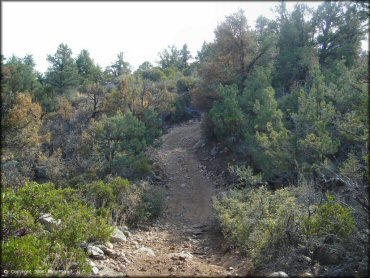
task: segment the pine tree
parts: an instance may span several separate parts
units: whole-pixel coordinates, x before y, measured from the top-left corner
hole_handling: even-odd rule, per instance
[[[57,52],[53,55],[48,55],[47,59],[51,65],[48,69],[46,73],[46,83],[50,85],[60,95],[66,94],[67,90],[73,88],[78,82],[78,70],[74,60],[72,57],[72,51],[67,45],[62,43],[58,47]]]

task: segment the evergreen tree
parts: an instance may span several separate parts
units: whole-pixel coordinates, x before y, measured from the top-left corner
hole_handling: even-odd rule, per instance
[[[313,50],[313,32],[310,24],[305,18],[308,12],[307,6],[301,4],[297,4],[291,14],[287,14],[284,8],[280,8],[279,36],[277,45],[278,47],[278,53],[276,59],[274,73],[273,85],[276,89],[278,93],[278,97],[285,94],[290,91],[291,87],[302,85],[312,64],[314,51]]]
[[[76,60],[76,63],[79,75],[81,76],[81,83],[88,83],[92,81],[97,81],[101,75],[101,71],[100,68],[95,65],[93,60],[92,60],[88,51],[86,50],[82,50],[78,56]]]
[[[117,59],[110,67],[110,69],[114,77],[118,77],[125,74],[129,74],[131,71],[131,67],[129,63],[124,61],[124,56],[123,52],[121,52],[117,55]]]
[[[361,42],[368,31],[367,25],[368,17],[368,7],[366,3],[351,3],[326,1],[318,7],[313,16],[312,22],[316,30],[316,42],[318,46],[319,58],[320,65],[325,69],[337,61],[344,59],[346,66],[353,66],[357,56],[358,58]]]
[[[180,64],[180,69],[184,69],[189,66],[189,61],[192,57],[190,51],[188,49],[187,43],[186,45],[185,43],[180,51],[180,59],[181,63]]]
[[[50,85],[57,93],[61,95],[65,94],[67,90],[73,88],[78,82],[78,70],[74,60],[72,57],[72,50],[65,44],[61,43],[58,47],[57,52],[53,55],[48,55],[47,59],[51,65],[48,69],[46,73],[46,83]]]

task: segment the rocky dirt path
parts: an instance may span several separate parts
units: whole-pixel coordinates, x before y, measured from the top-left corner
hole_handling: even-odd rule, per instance
[[[166,208],[163,216],[152,225],[135,231],[131,231],[132,235],[128,237],[126,242],[114,244],[114,250],[119,254],[117,258],[95,262],[100,270],[99,275],[140,276],[218,276],[237,275],[234,269],[241,267],[236,265],[238,261],[225,255],[221,247],[223,241],[220,233],[215,227],[214,213],[212,208],[211,199],[215,192],[214,184],[206,175],[203,167],[200,163],[195,154],[194,144],[200,140],[200,122],[191,121],[183,125],[172,128],[169,133],[163,136],[163,144],[161,148],[153,153],[153,157],[165,178],[167,191]]]

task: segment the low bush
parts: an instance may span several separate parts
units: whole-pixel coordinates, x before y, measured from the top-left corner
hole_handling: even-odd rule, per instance
[[[334,197],[328,193],[326,194],[327,200],[320,206],[318,206],[315,214],[307,220],[307,232],[313,235],[322,235],[333,234],[338,235],[344,237],[350,235],[354,230],[355,226],[355,222],[350,208],[347,208],[340,204],[334,201]]]
[[[3,269],[10,270],[25,270],[30,271],[31,274],[35,274],[36,270],[47,271],[51,266],[51,262],[45,259],[48,255],[48,250],[51,243],[44,238],[40,238],[30,234],[24,236],[15,238],[11,240],[4,242],[2,248],[2,265]]]
[[[132,184],[126,179],[119,177],[117,177],[108,182],[98,181],[84,185],[79,188],[79,194],[86,202],[90,204],[98,211],[100,215],[104,215],[110,220],[112,224],[119,226],[123,224],[134,225],[138,223],[154,219],[159,216],[163,209],[164,193],[160,188],[154,187],[144,181],[136,184]]]
[[[237,178],[237,183],[236,185],[240,187],[251,187],[262,184],[262,177],[261,173],[254,175],[253,170],[252,168],[248,166],[244,166],[230,165],[228,168],[229,172],[236,176]]]
[[[12,189],[7,189],[3,192],[2,213],[3,256],[2,261],[3,268],[9,270],[27,270],[32,271],[49,269],[54,270],[67,270],[73,269],[85,274],[89,272],[89,268],[86,264],[86,255],[80,247],[81,242],[102,242],[107,241],[112,231],[106,219],[96,214],[95,210],[78,198],[75,189],[68,188],[64,189],[57,189],[52,183],[42,184],[31,182],[26,184],[16,192]],[[60,224],[50,231],[46,231],[39,221],[39,217],[45,213],[49,213],[55,220],[60,220]]]
[[[174,104],[175,108],[175,111],[170,113],[169,118],[170,118],[170,122],[174,124],[191,119],[193,117],[193,113],[192,115],[194,109],[191,108],[191,98],[190,93],[186,92],[177,97]]]
[[[154,187],[146,186],[143,191],[141,195],[140,209],[143,213],[143,217],[141,217],[142,219],[149,220],[154,219],[160,216],[163,210],[164,206],[164,190],[158,187]]]
[[[225,237],[247,251],[249,255],[257,264],[270,259],[283,248],[300,244],[313,247],[311,243],[325,235],[332,234],[342,238],[350,235],[354,229],[355,225],[354,219],[350,210],[334,200],[332,196],[327,193],[327,199],[320,204],[318,200],[318,194],[312,198],[307,198],[302,202],[302,196],[307,196],[305,186],[284,188],[273,191],[268,190],[265,186],[251,188],[235,189],[214,199],[214,205]]]

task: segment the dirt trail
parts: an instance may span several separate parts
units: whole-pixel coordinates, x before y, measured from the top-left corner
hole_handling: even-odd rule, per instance
[[[200,138],[200,122],[191,121],[186,124],[172,128],[169,133],[163,136],[163,146],[153,154],[161,169],[166,177],[166,186],[168,193],[166,199],[166,208],[162,217],[155,222],[152,226],[134,231],[125,243],[115,244],[114,248],[119,254],[118,258],[97,262],[101,275],[138,276],[218,276],[235,275],[234,269],[236,262],[223,254],[221,246],[223,240],[219,231],[215,230],[215,222],[211,199],[215,192],[214,184],[205,174],[202,166],[195,155],[194,145]],[[154,254],[149,251],[144,248],[150,248]]]

